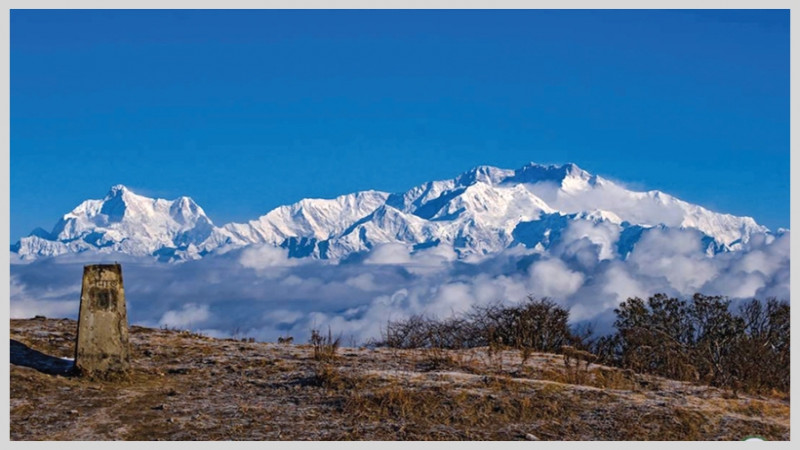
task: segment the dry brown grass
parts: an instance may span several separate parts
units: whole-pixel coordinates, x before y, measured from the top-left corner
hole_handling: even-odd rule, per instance
[[[588,379],[585,384],[599,388],[623,390],[629,390],[633,391],[638,388],[638,384],[634,376],[630,375],[623,370],[603,367],[598,366],[588,371]]]
[[[11,438],[15,440],[402,440],[516,440],[531,435],[543,440],[737,440],[753,434],[770,439],[789,439],[789,400],[785,395],[726,398],[723,390],[639,375],[599,365],[565,366],[562,356],[533,352],[523,356],[518,350],[485,347],[466,350],[406,350],[339,348],[318,359],[313,346],[219,340],[189,333],[131,327],[132,369],[129,379],[122,382],[89,381],[81,378],[49,375],[28,367],[12,365],[10,390]],[[75,321],[12,320],[11,338],[50,355],[72,356]]]
[[[534,395],[518,397],[502,395],[503,387],[491,394],[464,389],[453,389],[438,386],[424,391],[398,382],[393,382],[373,389],[360,392],[351,392],[343,404],[342,411],[352,420],[363,423],[376,424],[401,423],[400,430],[380,430],[378,438],[393,438],[418,440],[437,439],[504,439],[510,437],[506,429],[515,425],[520,426],[543,415],[543,397]]]
[[[310,343],[313,349],[313,356],[316,361],[328,361],[335,360],[337,356],[337,352],[340,346],[341,341],[341,337],[333,338],[331,331],[329,328],[327,336],[323,335],[317,330],[313,329],[311,333]]]

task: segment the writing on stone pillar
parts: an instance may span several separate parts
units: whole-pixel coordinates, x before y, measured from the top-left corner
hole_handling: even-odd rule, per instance
[[[121,266],[116,264],[85,265],[83,274],[75,360],[75,367],[80,374],[93,377],[108,378],[126,374],[130,368],[128,327]]]

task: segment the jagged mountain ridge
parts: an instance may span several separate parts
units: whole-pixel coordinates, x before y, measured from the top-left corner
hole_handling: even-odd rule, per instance
[[[175,200],[154,199],[136,194],[121,185],[113,186],[103,200],[86,200],[60,219],[51,232],[38,229],[12,246],[12,250],[25,259],[86,251],[119,252],[135,255],[151,255],[165,261],[195,259],[223,248],[265,244],[287,248],[290,256],[338,259],[365,252],[382,243],[402,243],[413,249],[442,245],[451,247],[460,258],[494,253],[516,245],[544,249],[557,244],[569,227],[604,227],[619,238],[614,246],[590,232],[573,238],[586,238],[603,247],[601,252],[606,258],[623,257],[635,244],[643,229],[654,227],[674,227],[696,229],[704,235],[710,253],[735,250],[748,241],[752,234],[770,231],[750,218],[712,212],[659,191],[636,192],[581,169],[576,164],[544,165],[531,163],[516,170],[479,166],[452,179],[425,183],[402,193],[364,191],[327,199],[305,199],[291,205],[279,207],[252,221],[215,226],[200,206],[186,196]]]

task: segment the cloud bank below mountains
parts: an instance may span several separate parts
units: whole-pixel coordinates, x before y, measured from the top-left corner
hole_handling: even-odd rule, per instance
[[[410,246],[394,243],[378,245],[353,263],[289,257],[286,250],[267,245],[246,247],[179,264],[155,263],[152,259],[118,254],[74,254],[11,265],[11,318],[21,318],[41,314],[50,317],[77,317],[82,265],[117,261],[122,264],[130,324],[190,329],[218,337],[234,336],[273,341],[279,336],[293,335],[297,343],[306,340],[312,327],[343,335],[345,343],[379,339],[388,321],[419,314],[444,317],[498,301],[515,304],[530,295],[549,297],[570,309],[573,322],[592,321],[599,331],[608,331],[613,320],[613,308],[630,296],[644,297],[659,292],[686,297],[696,292],[740,298],[789,298],[790,233],[754,235],[741,250],[710,255],[705,250],[702,233],[690,229],[646,229],[626,258],[615,251],[620,232],[613,227],[577,222],[563,233],[569,238],[547,250],[513,247],[487,257],[458,260],[452,249],[433,247],[415,251]]]

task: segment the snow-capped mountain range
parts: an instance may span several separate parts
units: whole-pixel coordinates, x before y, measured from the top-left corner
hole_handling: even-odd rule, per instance
[[[11,247],[24,260],[87,251],[118,252],[140,256],[149,255],[163,261],[177,261],[201,258],[210,253],[253,244],[266,244],[287,248],[290,256],[340,260],[362,254],[379,244],[402,243],[413,249],[443,246],[454,251],[458,258],[491,254],[513,246],[545,249],[563,243],[565,231],[570,224],[584,223],[593,226],[602,225],[619,239],[610,244],[592,233],[570,237],[597,240],[606,258],[625,258],[645,229],[655,227],[695,229],[702,233],[708,254],[737,250],[756,233],[769,233],[768,229],[750,218],[717,213],[658,191],[637,192],[581,169],[574,164],[542,165],[532,163],[516,170],[479,166],[452,179],[425,183],[402,193],[364,191],[327,199],[304,199],[294,204],[279,207],[252,221],[215,226],[199,205],[186,196],[175,200],[154,199],[136,194],[122,185],[113,186],[103,199],[85,201],[61,218],[50,232],[38,228]]]

